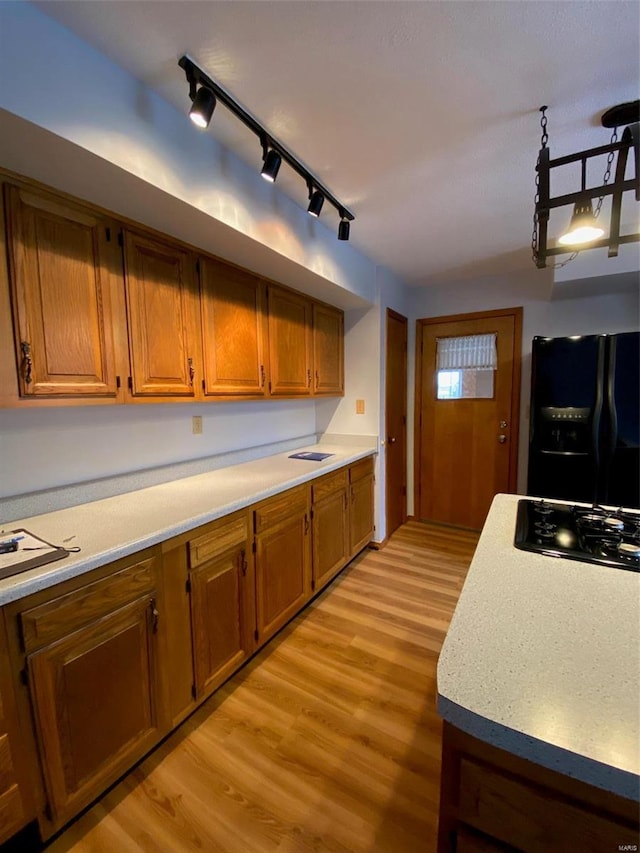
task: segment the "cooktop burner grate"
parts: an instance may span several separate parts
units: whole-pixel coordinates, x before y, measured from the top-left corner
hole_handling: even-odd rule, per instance
[[[519,549],[540,553],[547,556],[560,557],[640,572],[640,514],[623,508],[614,509],[598,506],[573,505],[534,499],[521,499],[518,503],[518,509],[514,544]]]

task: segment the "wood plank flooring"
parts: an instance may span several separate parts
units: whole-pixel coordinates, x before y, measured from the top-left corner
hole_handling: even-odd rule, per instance
[[[428,853],[435,849],[439,791],[441,724],[435,708],[437,657],[477,541],[477,534],[410,522],[396,532],[382,551],[365,550],[316,600],[154,752],[48,847],[48,853],[107,853],[191,851],[237,853],[303,853],[307,851],[398,853]]]

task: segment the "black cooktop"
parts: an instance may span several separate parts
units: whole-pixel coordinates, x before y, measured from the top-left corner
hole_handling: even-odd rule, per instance
[[[521,499],[518,504],[516,531],[514,544],[517,548],[555,557],[560,557],[640,572],[640,514],[622,508],[612,509],[596,506],[572,505],[543,500]]]

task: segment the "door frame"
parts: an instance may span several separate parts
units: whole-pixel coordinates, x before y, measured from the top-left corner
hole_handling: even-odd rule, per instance
[[[511,425],[509,467],[509,493],[516,493],[517,489],[520,418],[521,375],[522,353],[522,330],[523,308],[519,307],[508,308],[418,319],[416,322],[414,412],[414,513],[417,519],[419,509],[420,465],[422,442],[421,418],[422,406],[422,365],[423,333],[426,326],[443,323],[460,322],[471,320],[488,319],[512,315],[514,319],[514,356],[512,366]]]
[[[400,322],[404,325],[404,373],[402,386],[403,390],[403,416],[404,420],[403,435],[403,495],[402,524],[406,523],[407,519],[407,414],[408,394],[407,390],[408,370],[408,318],[388,307],[386,311],[385,338],[385,443],[389,435],[388,399],[389,393],[389,373],[388,369],[389,359],[389,319],[391,318]],[[389,489],[388,464],[388,455],[385,451],[385,539],[389,538]]]

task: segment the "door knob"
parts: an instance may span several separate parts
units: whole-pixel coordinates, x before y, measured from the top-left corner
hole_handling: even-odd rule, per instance
[[[498,436],[498,441],[499,443],[503,444],[505,443],[507,438],[506,435],[502,434]]]
[[[388,439],[388,443],[391,444],[395,443],[396,442],[396,438],[394,437],[389,437]]]

